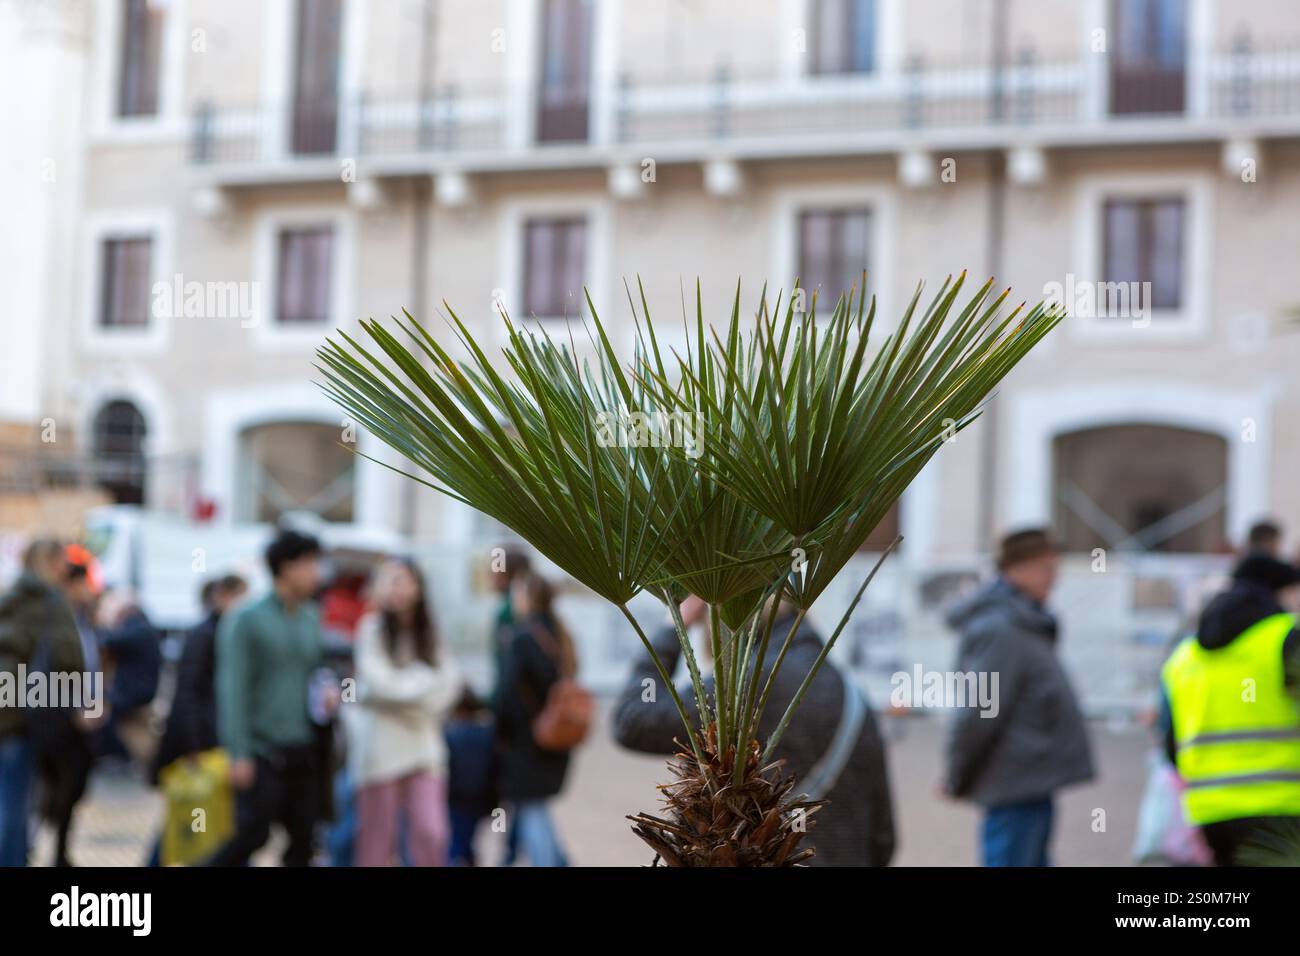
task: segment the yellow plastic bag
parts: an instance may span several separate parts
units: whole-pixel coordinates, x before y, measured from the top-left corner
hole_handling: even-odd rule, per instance
[[[233,835],[235,822],[234,795],[229,782],[230,759],[224,750],[212,749],[191,757],[180,758],[159,771],[159,784],[166,801],[161,850],[161,862],[164,866],[193,864],[210,855]]]

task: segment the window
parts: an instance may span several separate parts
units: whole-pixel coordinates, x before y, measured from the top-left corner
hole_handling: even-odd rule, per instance
[[[275,523],[288,511],[310,511],[329,521],[346,522],[354,520],[357,456],[341,445],[339,428],[329,424],[295,421],[278,421],[248,428],[241,435],[241,453],[238,478],[240,487],[235,510],[239,520]]]
[[[297,7],[297,30],[293,81],[292,148],[295,153],[304,154],[332,153],[336,147],[338,116],[338,86],[342,13],[342,0],[299,0]]]
[[[1186,42],[1186,17],[1185,0],[1115,0],[1113,13],[1115,40],[1115,50],[1111,62],[1111,109],[1114,114],[1180,112],[1184,109]]]
[[[122,117],[155,116],[158,111],[163,12],[162,5],[158,0],[123,0],[124,16],[118,96],[118,115]]]
[[[811,293],[815,292],[823,310],[833,308],[840,295],[861,284],[863,271],[867,269],[870,220],[870,211],[865,208],[834,208],[817,210],[803,210],[799,215],[797,266],[801,287]]]
[[[590,55],[592,24],[592,0],[544,0],[541,13],[541,33],[542,39],[540,88],[537,122],[537,138],[539,142],[581,142],[588,138]]]
[[[810,72],[823,75],[870,73],[875,69],[875,0],[811,0],[810,19]]]
[[[1182,306],[1184,200],[1180,198],[1157,199],[1107,199],[1104,205],[1102,258],[1104,283],[1098,305],[1103,316],[1125,315],[1123,298],[1127,298],[1131,310],[1140,306],[1158,310],[1176,310]],[[1141,299],[1135,302],[1130,290],[1140,290]],[[1116,283],[1137,284],[1119,288]],[[1140,283],[1149,283],[1149,300],[1147,288]]]
[[[101,299],[99,314],[99,326],[107,329],[148,327],[150,314],[151,266],[152,240],[146,237],[106,239],[102,244]]]
[[[117,504],[144,504],[145,468],[144,445],[146,426],[143,416],[132,402],[119,400],[106,403],[95,416],[92,426],[92,441],[96,482],[107,491]]]
[[[278,235],[276,322],[288,325],[315,323],[322,324],[329,321],[332,284],[333,228],[329,226],[284,229]]]
[[[1217,434],[1158,424],[1134,423],[1098,427],[1057,435],[1052,442],[1055,510],[1053,523],[1067,552],[1089,552],[1096,548],[1202,553],[1220,550],[1226,541],[1225,507],[1229,478],[1227,441]]]
[[[526,315],[545,318],[560,317],[580,313],[583,301],[582,292],[586,262],[586,243],[587,223],[584,217],[529,219],[524,224],[524,261],[523,302]]]

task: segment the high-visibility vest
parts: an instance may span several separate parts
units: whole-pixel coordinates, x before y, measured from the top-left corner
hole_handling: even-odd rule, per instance
[[[1254,624],[1225,646],[1206,650],[1193,636],[1182,640],[1165,664],[1161,676],[1171,706],[1178,772],[1186,784],[1182,804],[1187,821],[1196,825],[1255,816],[1300,815],[1300,706],[1284,684],[1283,643],[1297,621],[1293,614],[1276,614]]]

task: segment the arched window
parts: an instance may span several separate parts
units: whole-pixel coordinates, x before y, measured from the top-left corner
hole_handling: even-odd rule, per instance
[[[144,452],[144,443],[147,429],[144,417],[135,405],[126,400],[115,400],[105,404],[94,417],[92,428],[92,442],[96,482],[112,496],[116,504],[143,504],[145,499],[146,462]]]
[[[1053,442],[1055,525],[1067,551],[1090,551],[1096,548],[1175,552],[1210,552],[1223,549],[1226,539],[1225,504],[1227,499],[1228,443],[1218,435],[1188,429],[1148,424],[1128,424],[1081,430],[1058,436]]]
[[[329,424],[291,421],[269,423],[248,428],[242,433],[238,497],[236,511],[239,521],[275,522],[287,511],[311,511],[328,521],[351,522],[354,516],[355,478],[355,454],[343,444],[342,428]]]

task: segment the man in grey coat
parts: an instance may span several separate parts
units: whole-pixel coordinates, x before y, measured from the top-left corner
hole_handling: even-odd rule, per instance
[[[819,866],[885,866],[894,853],[895,837],[884,745],[865,698],[828,659],[811,684],[774,754],[785,761],[785,772],[794,775],[805,793],[829,799],[829,804],[817,812],[802,846],[812,846],[816,852],[810,863]],[[671,754],[681,749],[673,741],[684,737],[684,727],[670,695],[660,689],[652,701],[644,699],[645,680],[659,684],[658,674],[648,653],[642,651],[612,712],[614,738],[624,747],[648,753]],[[759,740],[770,736],[824,645],[805,618],[787,652],[759,726]],[[650,639],[668,672],[672,674],[682,652],[674,628],[667,625]],[[795,619],[790,608],[781,608],[762,668],[765,680]],[[679,691],[692,722],[698,722],[698,707],[689,682]],[[683,617],[689,625],[706,606],[690,597],[683,605]],[[705,693],[712,694],[713,681],[705,678]]]
[[[998,689],[993,708],[959,707],[950,727],[946,753],[947,773],[942,787],[948,795],[976,803],[985,809],[981,839],[984,866],[1049,866],[1048,848],[1053,824],[1053,796],[1060,788],[1091,779],[1094,770],[1083,716],[1057,653],[1057,620],[1044,606],[1057,577],[1058,549],[1045,530],[1031,529],[1007,535],[1000,544],[997,579],[949,613],[948,622],[961,635],[956,672],[987,676],[988,684]]]

